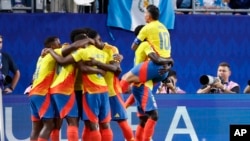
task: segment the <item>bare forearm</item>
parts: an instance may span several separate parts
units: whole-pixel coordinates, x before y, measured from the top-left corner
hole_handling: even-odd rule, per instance
[[[161,65],[169,64],[169,63],[173,64],[173,59],[171,58],[163,58],[159,57],[156,53],[152,52],[153,53],[148,54],[148,56],[150,59],[151,60],[155,63]]]
[[[91,74],[103,74],[104,71],[101,69],[90,66],[85,65],[81,65],[80,68],[80,69],[82,73]]]
[[[250,93],[250,86],[248,84],[244,90],[244,93]]]
[[[200,89],[196,92],[199,93],[207,93],[211,90],[211,86],[208,85],[208,86],[203,89]]]
[[[116,72],[118,71],[119,67],[119,65],[117,64],[107,64],[99,62],[97,64],[98,68],[102,69],[106,71],[110,71],[115,73]]]
[[[12,82],[10,86],[13,90],[15,89],[18,82],[20,78],[20,72],[21,71],[17,70],[13,77]]]
[[[132,50],[136,50],[138,47],[138,45],[134,43],[133,43],[131,47]]]
[[[69,45],[69,46],[62,49],[62,56],[66,56],[72,52],[73,51],[77,49],[77,47],[75,46]]]

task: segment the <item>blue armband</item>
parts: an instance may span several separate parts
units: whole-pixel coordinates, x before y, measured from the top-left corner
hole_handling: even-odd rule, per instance
[[[137,45],[139,45],[141,42],[142,41],[137,38],[135,38],[134,43]]]

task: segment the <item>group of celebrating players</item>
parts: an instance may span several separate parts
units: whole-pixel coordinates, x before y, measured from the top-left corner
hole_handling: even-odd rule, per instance
[[[33,76],[32,87],[29,93],[31,112],[32,129],[30,137],[30,141],[59,141],[59,132],[64,118],[67,122],[67,137],[69,141],[78,141],[79,137],[79,122],[81,119],[84,123],[84,128],[81,137],[83,141],[113,141],[113,133],[110,126],[110,121],[116,121],[122,130],[124,137],[127,141],[150,141],[153,136],[158,117],[157,106],[152,91],[154,84],[167,78],[168,70],[173,66],[173,61],[171,58],[171,49],[169,33],[165,26],[158,21],[159,15],[159,9],[153,5],[148,5],[145,14],[146,25],[138,26],[135,30],[136,38],[132,45],[132,50],[135,50],[134,66],[131,70],[123,75],[120,81],[119,76],[122,70],[120,64],[123,58],[119,53],[118,48],[102,41],[98,32],[90,28],[82,28],[73,30],[70,36],[72,44],[60,44],[59,37],[48,37],[44,43],[45,47],[37,61],[36,70]],[[133,103],[134,101],[138,109],[138,116],[140,120],[136,130],[135,136],[127,120],[126,108]],[[132,93],[125,103],[121,95],[127,92],[129,88]]]

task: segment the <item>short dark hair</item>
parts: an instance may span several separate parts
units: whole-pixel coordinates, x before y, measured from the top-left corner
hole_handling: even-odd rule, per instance
[[[159,11],[158,7],[157,7],[154,5],[148,5],[147,8],[148,13],[149,12],[151,16],[154,20],[158,20],[159,18]]]
[[[218,65],[224,67],[228,67],[230,71],[230,65],[226,62],[222,62]]]
[[[72,30],[70,34],[70,38],[71,42],[74,42],[75,41],[75,37],[80,34],[85,34],[86,32],[87,31],[83,28],[78,28],[73,30]]]
[[[44,46],[47,47],[49,47],[51,44],[52,43],[55,41],[57,41],[55,40],[59,38],[56,36],[49,36],[51,37],[47,37],[44,42]]]
[[[78,34],[74,37],[74,41],[76,41],[84,39],[87,37],[85,33],[80,33],[82,34]]]
[[[137,36],[142,28],[145,26],[143,25],[139,25],[135,28],[134,32],[135,36]]]
[[[88,37],[93,39],[97,37],[98,33],[98,32],[91,28],[84,28],[86,32],[86,34]]]
[[[177,78],[177,74],[176,71],[173,70],[169,70],[168,75],[168,77],[172,76],[176,78]]]

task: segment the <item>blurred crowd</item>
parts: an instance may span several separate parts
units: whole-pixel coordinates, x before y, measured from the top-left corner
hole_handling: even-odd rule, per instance
[[[44,13],[55,12],[66,13],[70,12],[71,13],[107,13],[108,0],[83,0],[85,1],[77,0],[0,0],[0,12],[27,13],[40,12]],[[173,7],[175,8],[176,14],[225,14],[244,15],[248,15],[250,6],[250,0],[173,0]]]

